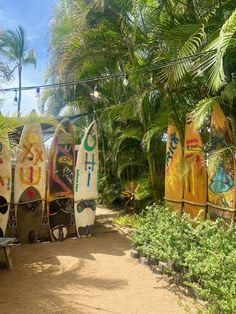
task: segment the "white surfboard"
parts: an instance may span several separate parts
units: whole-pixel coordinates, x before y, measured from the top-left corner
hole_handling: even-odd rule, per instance
[[[11,182],[12,178],[11,171],[11,155],[9,147],[9,142],[7,134],[6,137],[1,140],[0,141],[0,237],[4,237],[5,235],[8,220],[9,214],[10,205],[11,197]]]
[[[85,132],[85,134],[82,140],[79,150],[77,158],[75,170],[74,191],[74,199],[75,205],[74,205],[76,229],[78,236],[88,235],[91,234],[95,219],[96,203],[96,199],[98,194],[97,185],[97,173],[99,164],[98,151],[98,142],[97,127],[95,121],[93,121]]]
[[[25,125],[20,138],[15,169],[14,192],[14,198],[17,222],[18,235],[22,243],[29,242],[30,232],[33,233],[34,241],[38,239],[42,216],[44,210],[46,187],[46,172],[45,149],[42,136],[41,127],[39,123],[30,122]]]

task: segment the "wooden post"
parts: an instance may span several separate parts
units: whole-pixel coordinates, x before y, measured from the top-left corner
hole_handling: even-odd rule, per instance
[[[4,252],[6,260],[7,268],[10,270],[14,269],[13,268],[11,255],[10,250],[10,248],[7,244],[4,248]]]

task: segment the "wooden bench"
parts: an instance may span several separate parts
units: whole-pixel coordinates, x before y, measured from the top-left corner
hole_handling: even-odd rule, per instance
[[[10,270],[12,270],[13,266],[12,264],[12,260],[10,250],[10,244],[11,244],[17,239],[13,238],[10,238],[0,237],[0,248],[3,248],[4,250],[5,257],[6,261],[7,268]]]

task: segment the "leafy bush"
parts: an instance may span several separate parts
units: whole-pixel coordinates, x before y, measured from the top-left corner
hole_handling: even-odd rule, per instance
[[[126,227],[137,228],[139,226],[140,222],[140,216],[135,214],[133,215],[126,215],[120,216],[116,218],[113,219],[113,223]]]
[[[119,183],[109,182],[109,180],[107,176],[102,176],[104,177],[100,177],[98,181],[99,182],[98,186],[99,194],[99,201],[102,201],[103,204],[110,208],[113,207],[113,208],[117,206],[115,205],[118,204],[120,208],[121,204],[122,206],[121,192],[122,188],[120,184]]]
[[[211,220],[202,221],[198,219],[192,220],[187,214],[183,214],[180,218],[177,213],[162,205],[155,205],[155,204],[146,208],[143,212],[131,238],[131,242],[143,253],[148,255],[160,261],[168,262],[174,266],[173,269],[177,270],[182,273],[185,279],[188,279],[188,284],[197,290],[200,296],[208,301],[207,306],[200,311],[203,313],[236,313],[236,236],[234,230],[219,219],[213,223]]]

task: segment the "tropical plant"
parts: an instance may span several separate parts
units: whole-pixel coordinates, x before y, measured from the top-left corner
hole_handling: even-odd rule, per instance
[[[149,177],[150,182],[149,189],[156,201],[163,197],[165,140],[165,132],[169,120],[177,126],[183,144],[185,120],[186,112],[192,111],[203,98],[209,99],[218,95],[220,86],[230,83],[233,78],[235,69],[235,57],[232,53],[235,39],[235,6],[233,0],[221,1],[176,1],[154,1],[150,0],[129,2],[122,0],[103,1],[61,0],[55,8],[50,38],[51,50],[51,71],[57,80],[84,80],[84,83],[66,90],[64,105],[71,105],[79,112],[95,111],[102,141],[102,177],[106,179],[107,187],[113,184],[117,187],[116,191],[124,189],[125,182],[134,179]],[[223,110],[234,112],[232,102],[222,94]],[[128,73],[129,86],[123,86],[122,81],[125,73]],[[95,87],[99,93],[99,98],[91,97]],[[202,114],[198,121],[204,120],[204,109]],[[99,77],[90,81],[89,77]],[[233,113],[229,117],[233,121]],[[106,75],[106,79],[100,78]]]
[[[26,42],[26,34],[21,25],[15,30],[9,30],[3,31],[0,35],[0,53],[6,57],[13,65],[12,74],[17,68],[18,74],[18,80],[19,84],[18,87],[19,91],[17,109],[18,115],[20,115],[21,94],[22,82],[22,70],[24,65],[31,64],[36,66],[36,61],[35,50],[33,49],[28,50]]]

